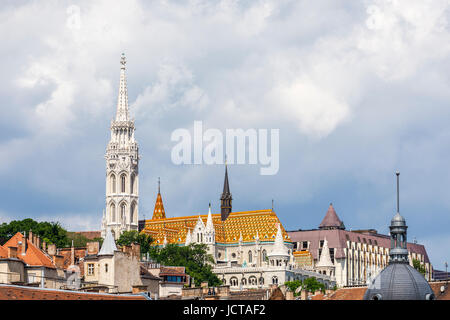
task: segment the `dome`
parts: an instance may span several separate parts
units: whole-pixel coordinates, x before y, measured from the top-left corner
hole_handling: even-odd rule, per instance
[[[395,216],[392,218],[391,222],[391,226],[405,226],[406,224],[406,222],[404,218],[397,212]]]
[[[392,263],[380,272],[370,283],[364,295],[364,300],[431,300],[435,298],[432,289],[422,274],[412,267],[407,263]]]

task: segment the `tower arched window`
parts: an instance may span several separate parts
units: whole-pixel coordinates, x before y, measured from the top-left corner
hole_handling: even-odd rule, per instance
[[[121,176],[121,192],[124,193],[126,192],[126,176],[127,175],[123,174]]]
[[[113,175],[111,175],[111,191],[112,193],[116,193],[116,177],[113,173]]]
[[[134,202],[131,206],[130,215],[130,222],[133,223],[135,222],[135,214],[136,206]]]
[[[278,284],[278,277],[277,276],[273,276],[272,279],[272,284]]]
[[[251,249],[248,253],[248,257],[249,263],[252,263],[252,254]]]
[[[262,257],[263,261],[266,261],[267,257],[267,251],[264,249],[262,252]]]
[[[133,194],[134,194],[134,189],[135,179],[135,175],[133,174],[131,175],[130,184],[130,193]]]
[[[116,220],[116,208],[114,202],[112,205],[111,203],[110,210],[111,218],[111,222],[115,222]]]
[[[124,223],[126,223],[126,205],[127,204],[123,203],[121,205],[121,218]]]

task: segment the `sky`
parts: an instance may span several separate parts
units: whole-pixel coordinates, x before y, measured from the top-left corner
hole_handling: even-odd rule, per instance
[[[366,0],[360,1],[253,0],[129,1],[31,1],[3,0],[0,10],[1,66],[0,81],[0,223],[29,217],[41,221],[58,221],[68,230],[99,230],[105,201],[105,150],[110,136],[109,127],[117,105],[121,53],[126,53],[128,90],[131,116],[135,118],[136,138],[140,147],[140,193],[139,218],[150,218],[156,198],[158,176],[167,216],[206,214],[210,200],[214,212],[219,212],[224,170],[224,165],[176,165],[171,160],[172,132],[181,127],[192,131],[195,120],[202,121],[204,128],[229,129],[279,129],[279,171],[274,175],[260,175],[260,165],[228,165],[234,211],[270,209],[273,198],[275,210],[285,228],[291,230],[317,228],[331,202],[348,229],[374,228],[385,235],[396,208],[396,170],[400,171],[400,211],[408,223],[408,238],[425,245],[434,268],[442,270],[449,257],[450,161],[450,2],[441,0],[425,1]]]

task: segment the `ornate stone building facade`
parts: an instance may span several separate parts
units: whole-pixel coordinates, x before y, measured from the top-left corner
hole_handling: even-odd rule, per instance
[[[266,288],[273,284],[282,284],[286,281],[296,280],[314,276],[320,281],[331,287],[335,284],[334,277],[298,267],[293,256],[293,244],[273,209],[237,212],[231,212],[231,195],[228,178],[228,172],[226,168],[223,192],[221,198],[221,212],[213,215],[210,204],[208,214],[179,217],[168,217],[167,218],[159,189],[152,219],[146,220],[141,232],[152,236],[155,245],[163,246],[169,243],[184,246],[194,243],[202,243],[207,245],[208,252],[214,257],[213,271],[225,284],[230,285],[231,291],[250,288]]]
[[[122,53],[121,62],[119,91],[118,98],[116,116],[111,122],[111,136],[106,151],[106,208],[103,213],[102,228],[102,237],[105,238],[107,228],[110,228],[115,240],[123,231],[138,230],[139,179],[139,172],[138,168],[139,160],[139,147],[134,135],[135,129],[134,120],[130,119],[126,78],[125,70],[126,60]]]

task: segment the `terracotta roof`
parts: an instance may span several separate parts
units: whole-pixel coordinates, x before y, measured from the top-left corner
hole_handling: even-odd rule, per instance
[[[162,267],[161,266],[159,275],[161,276],[164,275],[185,275],[185,267],[176,267],[168,266],[170,267],[165,266],[167,267]]]
[[[31,287],[7,285],[0,284],[0,300],[147,300],[143,295],[128,295],[108,294],[104,294],[83,292],[79,292],[64,290],[47,289]]]
[[[331,203],[324,218],[319,226],[319,228],[339,228],[343,226],[343,222],[338,217],[336,212]]]
[[[90,240],[92,240],[96,238],[101,238],[101,231],[81,231],[77,232],[73,232],[73,233],[82,235],[83,236]]]
[[[158,193],[154,209],[152,220],[161,219],[166,219],[164,207],[161,194],[158,191]]]
[[[0,245],[0,258],[7,258],[8,256],[7,249]]]
[[[271,210],[255,210],[257,211],[232,212],[225,221],[221,221],[221,214],[212,214],[213,223],[215,230],[216,242],[221,243],[239,243],[240,233],[244,242],[254,242],[257,232],[261,242],[269,241],[274,242],[277,231],[277,224],[280,222],[275,212]],[[198,215],[160,219],[146,220],[144,229],[140,232],[151,235],[158,245],[163,243],[165,236],[168,243],[184,244],[188,230],[193,230],[199,217],[202,219],[204,224],[206,224],[208,214]],[[285,229],[281,226],[284,241],[289,242],[291,241]]]
[[[437,282],[429,282],[429,284],[433,291],[437,300],[450,300],[450,292],[449,287],[446,287],[446,281],[441,281]],[[444,286],[445,290],[442,294],[441,291],[440,292],[442,286]]]
[[[313,300],[362,300],[365,292],[367,289],[367,287],[350,287],[346,288],[343,288],[339,289],[332,293],[327,295],[325,295],[321,293],[315,295],[310,298]]]
[[[338,229],[327,230],[321,229],[315,229],[317,230],[294,231],[288,231],[289,236],[293,242],[309,241],[310,243],[309,249],[315,260],[318,259],[319,240],[327,239],[329,248],[335,248],[335,258],[341,258],[345,257],[343,249],[347,247],[346,242],[348,237],[349,241],[364,244],[365,242],[368,246],[372,241],[372,245],[376,245],[385,248],[390,248],[390,240],[389,236],[380,234],[366,234]],[[429,259],[425,248],[422,244],[407,243],[407,249],[411,252],[420,254],[424,256],[424,262],[429,264]]]
[[[51,259],[51,258],[44,253],[27,239],[25,239],[23,235],[19,232],[18,232],[5,243],[3,247],[7,248],[8,247],[18,247],[17,258],[23,261],[27,264],[31,266],[44,266],[50,268],[56,268]],[[27,250],[24,256],[19,248],[19,242],[23,242],[25,240],[27,244]]]

